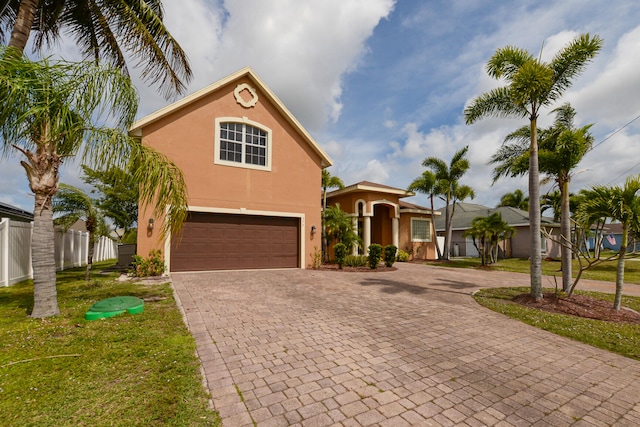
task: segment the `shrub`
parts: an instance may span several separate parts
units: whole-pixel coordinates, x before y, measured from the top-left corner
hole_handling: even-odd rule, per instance
[[[311,268],[315,269],[319,269],[322,263],[323,257],[322,251],[317,248],[319,247],[315,246],[314,247],[314,252],[311,253],[312,259],[312,261]]]
[[[368,263],[370,268],[372,269],[376,269],[381,259],[382,251],[382,246],[379,244],[374,243],[369,246],[369,250]]]
[[[397,256],[396,260],[399,262],[408,262],[410,257],[409,253],[403,250],[398,250]]]
[[[384,247],[384,262],[387,267],[392,267],[395,261],[396,257],[397,247],[393,245],[388,245]]]
[[[163,274],[165,270],[165,265],[162,256],[162,252],[159,250],[151,250],[148,258],[144,258],[138,255],[134,255],[134,260],[132,264],[132,268],[130,271],[130,275],[134,277],[140,277],[159,276]]]
[[[345,259],[347,255],[347,249],[346,245],[342,243],[339,243],[334,246],[334,252],[336,260],[337,263],[340,269],[342,269],[345,262]]]
[[[354,267],[359,267],[366,266],[368,262],[368,257],[363,255],[349,255],[345,257],[345,266]]]

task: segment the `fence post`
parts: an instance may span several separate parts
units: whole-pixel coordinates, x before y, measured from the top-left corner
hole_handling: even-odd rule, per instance
[[[0,286],[9,286],[9,219],[5,218],[0,218]]]

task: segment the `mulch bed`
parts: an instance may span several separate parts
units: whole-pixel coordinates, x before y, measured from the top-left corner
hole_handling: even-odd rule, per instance
[[[605,301],[592,297],[584,295],[573,295],[569,298],[563,297],[558,297],[554,292],[544,293],[542,301],[537,301],[528,294],[522,294],[515,297],[513,301],[524,306],[549,312],[607,321],[640,324],[640,313],[623,307],[619,310],[613,310],[613,303],[609,301]]]
[[[398,269],[395,267],[387,267],[383,264],[379,265],[376,269],[372,269],[368,266],[354,267],[345,266],[340,270],[337,264],[322,264],[319,269],[320,270],[328,271],[345,272],[382,272],[395,271]]]

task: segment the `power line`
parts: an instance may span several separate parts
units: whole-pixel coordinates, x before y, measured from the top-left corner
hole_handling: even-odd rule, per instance
[[[640,119],[640,114],[633,119],[606,137],[591,148],[591,151],[596,148],[600,145],[625,128],[637,120]]]

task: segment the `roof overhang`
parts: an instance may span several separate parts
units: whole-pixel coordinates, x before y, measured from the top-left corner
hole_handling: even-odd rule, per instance
[[[401,198],[406,197],[410,197],[415,196],[415,193],[406,190],[385,186],[380,186],[372,185],[364,183],[357,183],[338,190],[335,190],[327,194],[327,198],[332,197],[338,196],[354,192],[371,192],[389,194],[397,195]]]

